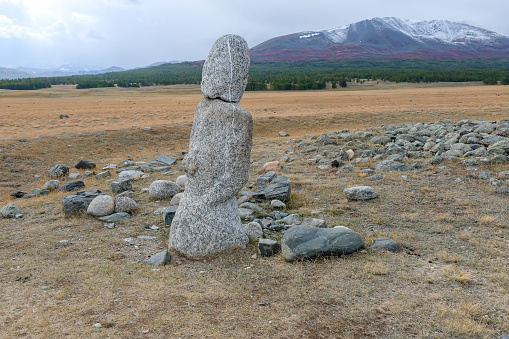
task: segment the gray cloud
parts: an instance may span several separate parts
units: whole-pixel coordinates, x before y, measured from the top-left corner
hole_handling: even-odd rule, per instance
[[[467,0],[455,1],[431,0],[419,2],[404,0],[381,1],[377,0],[342,1],[262,0],[245,2],[229,0],[217,1],[193,0],[164,2],[155,0],[93,0],[81,1],[53,0],[49,1],[31,0],[0,0],[0,67],[57,65],[70,62],[128,67],[147,65],[157,61],[204,59],[216,38],[223,34],[232,33],[241,34],[252,47],[272,37],[303,31],[327,29],[375,17],[393,16],[404,19],[420,20],[443,19],[467,23],[485,28],[509,36],[509,27],[505,16],[509,13],[509,2],[505,0],[487,0],[481,1]]]

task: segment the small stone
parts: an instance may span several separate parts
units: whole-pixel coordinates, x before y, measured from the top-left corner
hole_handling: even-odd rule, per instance
[[[104,228],[105,227],[109,229],[113,229],[115,227],[115,223],[108,223],[104,224]]]
[[[63,204],[65,216],[68,217],[81,213],[86,211],[91,201],[99,195],[104,194],[99,190],[88,190],[84,191],[80,191],[73,195],[65,196],[63,199]]]
[[[245,202],[238,206],[241,208],[244,208],[249,209],[255,212],[262,213],[264,212],[263,208],[253,203],[247,202]]]
[[[65,183],[58,188],[57,191],[66,191],[70,192],[71,191],[80,189],[84,187],[85,187],[85,185],[83,181],[79,180],[76,180],[72,181]]]
[[[62,164],[56,164],[49,170],[48,175],[50,177],[58,178],[59,177],[64,177],[69,172],[69,168],[66,165]]]
[[[159,155],[155,160],[155,161],[160,163],[166,166],[170,166],[177,162],[177,160],[173,158],[163,155]]]
[[[183,193],[177,193],[177,194],[173,196],[170,202],[171,207],[172,206],[179,205],[182,197],[183,197]]]
[[[42,190],[48,190],[53,191],[57,189],[59,187],[60,183],[58,180],[49,180],[51,181],[47,181],[42,187]]]
[[[263,236],[263,231],[259,223],[255,222],[251,222],[243,225],[244,232],[247,234],[250,239],[250,240],[255,241],[259,239]]]
[[[115,193],[119,193],[133,189],[132,188],[132,184],[131,180],[127,179],[123,179],[123,180],[118,179],[112,182],[111,183],[111,188],[114,194]]]
[[[374,199],[378,197],[378,194],[375,189],[369,186],[359,186],[355,187],[347,188],[343,190],[343,194],[347,197],[348,200],[369,200]]]
[[[131,198],[127,196],[116,196],[114,202],[114,208],[115,212],[119,213],[122,212],[130,213],[138,209],[138,206],[136,202]],[[130,191],[125,191],[128,192]]]
[[[75,166],[76,169],[93,169],[97,166],[96,165],[93,161],[87,160],[80,160]]]
[[[119,180],[136,180],[143,176],[145,174],[141,171],[137,170],[128,170],[120,173],[119,172],[118,179]]]
[[[22,210],[13,203],[9,203],[0,209],[0,214],[5,218],[17,218],[17,215],[23,214]]]
[[[176,180],[176,184],[183,188],[184,187],[186,186],[186,175],[183,175],[179,176]]]
[[[98,180],[104,179],[110,177],[111,177],[111,172],[109,171],[104,171],[99,173],[94,177]]]
[[[124,220],[130,219],[131,217],[128,213],[122,212],[118,213],[115,213],[107,216],[101,217],[100,216],[99,220],[106,223],[115,223]]]
[[[355,153],[354,152],[352,149],[348,149],[350,150],[345,151],[346,155],[347,155],[349,160],[351,160],[354,156]]]
[[[239,207],[238,209],[240,218],[241,220],[250,221],[254,219],[254,211],[250,209],[245,208],[241,208]]]
[[[256,179],[256,186],[260,186],[268,184],[277,177],[277,175],[274,171],[270,171],[261,176]]]
[[[163,221],[165,225],[170,225],[172,222],[175,216],[178,206],[172,206],[165,208],[162,214],[163,214]]]
[[[283,202],[277,199],[275,199],[271,201],[271,207],[278,210],[284,210],[286,208],[286,204]]]
[[[80,173],[76,173],[72,172],[68,174],[68,177],[71,179],[75,179],[79,177],[80,175]]]
[[[290,136],[287,132],[281,131],[279,132],[279,136],[284,137],[288,137]]]
[[[108,195],[99,195],[91,201],[87,209],[87,213],[92,215],[96,217],[101,217],[109,215],[114,212],[114,201],[112,197]]]
[[[163,250],[163,251],[156,254],[149,258],[145,263],[149,265],[160,266],[166,265],[166,264],[170,262],[171,258],[170,254],[169,254],[168,250]]]
[[[263,257],[269,257],[273,256],[277,254],[281,251],[281,246],[277,241],[269,239],[260,238],[258,241],[258,250],[259,254]]]
[[[152,198],[159,199],[167,199],[172,197],[180,192],[180,186],[175,183],[171,181],[165,180],[156,180],[150,185],[149,189],[149,193]]]
[[[370,245],[370,248],[377,251],[382,251],[397,252],[395,253],[400,252],[400,248],[397,242],[389,238],[376,238],[373,244]]]

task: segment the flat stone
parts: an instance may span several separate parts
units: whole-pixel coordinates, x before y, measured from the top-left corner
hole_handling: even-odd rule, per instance
[[[118,180],[136,180],[143,176],[144,172],[136,170],[129,170],[119,173],[118,178]]]
[[[160,155],[154,160],[166,166],[170,166],[176,163],[178,161],[175,159],[164,155]]]
[[[343,194],[347,197],[348,200],[369,200],[374,199],[378,197],[378,194],[375,189],[369,186],[359,186],[355,187],[347,188],[343,190]]]
[[[281,246],[277,241],[269,239],[260,238],[258,241],[258,250],[259,254],[263,257],[269,257],[273,256],[277,254],[281,251]]]
[[[252,197],[259,198],[265,200],[271,200],[276,199],[280,200],[284,202],[288,202],[290,198],[291,192],[291,181],[287,177],[283,176],[278,176],[269,183],[260,187],[257,191],[252,193]]]
[[[124,212],[119,212],[121,213],[115,213],[107,216],[101,217],[100,216],[99,220],[106,223],[115,223],[124,220],[130,219],[131,217],[128,213]]]
[[[300,221],[300,216],[297,214],[291,214],[281,219],[282,221],[283,222],[288,225],[295,224],[300,224],[301,220]]]
[[[262,213],[264,212],[263,208],[253,203],[247,202],[245,202],[239,205],[240,209],[241,208],[249,209],[255,212]]]
[[[75,180],[63,184],[56,190],[61,191],[67,191],[67,192],[80,189],[84,187],[85,187],[85,185],[83,181],[79,180]]]
[[[168,250],[164,250],[164,251],[158,253],[150,257],[145,263],[149,265],[160,266],[166,265],[166,264],[170,262],[171,258],[170,254],[169,254]]]
[[[286,231],[283,237],[281,245],[283,255],[287,261],[292,261],[300,259],[315,258],[322,256],[335,256],[353,253],[364,246],[364,242],[361,236],[357,233],[345,227],[339,228],[320,228],[309,226],[301,226],[299,227],[293,227]]]
[[[400,161],[390,160],[382,160],[375,165],[375,169],[378,171],[408,171],[413,169],[413,167],[409,166],[405,163]]]
[[[400,248],[397,242],[389,238],[376,238],[373,244],[370,245],[370,248],[377,251],[379,251],[400,252]]]
[[[321,219],[313,218],[304,218],[302,222],[301,221],[301,226],[309,226],[321,228],[327,228],[326,221]]]
[[[109,171],[104,171],[99,173],[94,177],[98,180],[104,179],[110,177],[111,177],[111,172]]]

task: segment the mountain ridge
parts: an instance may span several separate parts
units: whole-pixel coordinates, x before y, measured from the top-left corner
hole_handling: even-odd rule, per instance
[[[509,38],[495,32],[466,24],[444,20],[416,21],[404,20],[391,17],[368,19],[355,23],[325,30],[300,32],[273,38],[251,48],[251,57],[254,62],[273,61],[314,60],[327,60],[361,58],[450,58],[455,59],[505,57],[509,56]]]

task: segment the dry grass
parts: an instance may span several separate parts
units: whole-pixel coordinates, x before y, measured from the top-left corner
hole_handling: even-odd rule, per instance
[[[341,194],[347,186],[375,184],[357,172],[337,174],[335,169],[321,171],[296,152],[280,172],[293,180],[293,192],[286,211],[326,219],[328,226],[345,225],[360,233],[368,245],[377,237],[389,237],[400,243],[401,253],[376,253],[367,248],[349,256],[287,263],[280,256],[252,259],[257,250],[253,243],[244,250],[219,255],[199,261],[190,261],[174,255],[170,266],[149,268],[141,263],[165,247],[168,231],[153,211],[169,202],[150,201],[140,190],[159,177],[173,180],[182,173],[176,167],[171,175],[153,174],[134,183],[140,209],[134,217],[109,230],[91,216],[64,219],[62,208],[63,193],[15,201],[27,214],[20,220],[0,219],[0,338],[106,337],[121,338],[189,338],[193,337],[298,338],[496,338],[509,334],[508,199],[493,194],[494,188],[484,181],[472,179],[460,162],[448,162],[446,171],[430,166],[408,174],[408,179],[401,179],[401,173],[384,173],[384,180],[375,183],[380,198],[364,202],[349,202]],[[0,205],[13,200],[8,196],[14,189],[29,190],[45,183],[47,170],[55,163],[73,165],[82,158],[94,160],[99,167],[130,158],[146,161],[163,154],[181,158],[181,151],[187,149],[192,113],[200,97],[196,88],[151,87],[142,91],[76,91],[61,87],[28,93],[2,91],[1,119],[19,119],[1,125]],[[255,134],[250,181],[252,185],[265,161],[281,159],[289,145],[288,140],[331,130],[354,129],[395,122],[473,119],[509,119],[509,88],[500,86],[384,89],[377,91],[334,91],[287,93],[247,93],[241,104],[254,114]],[[110,191],[109,182],[85,178],[86,187]],[[490,165],[490,172],[508,171],[508,165]],[[160,225],[161,231],[146,231],[144,225]],[[70,120],[58,121],[58,114],[72,113]],[[291,134],[290,138],[277,137],[281,129]],[[153,235],[155,239],[138,239],[137,235]],[[122,240],[128,237],[136,239],[132,246]],[[320,149],[332,151],[345,145]],[[454,178],[469,179],[455,184]],[[151,132],[140,129],[150,124]]]

